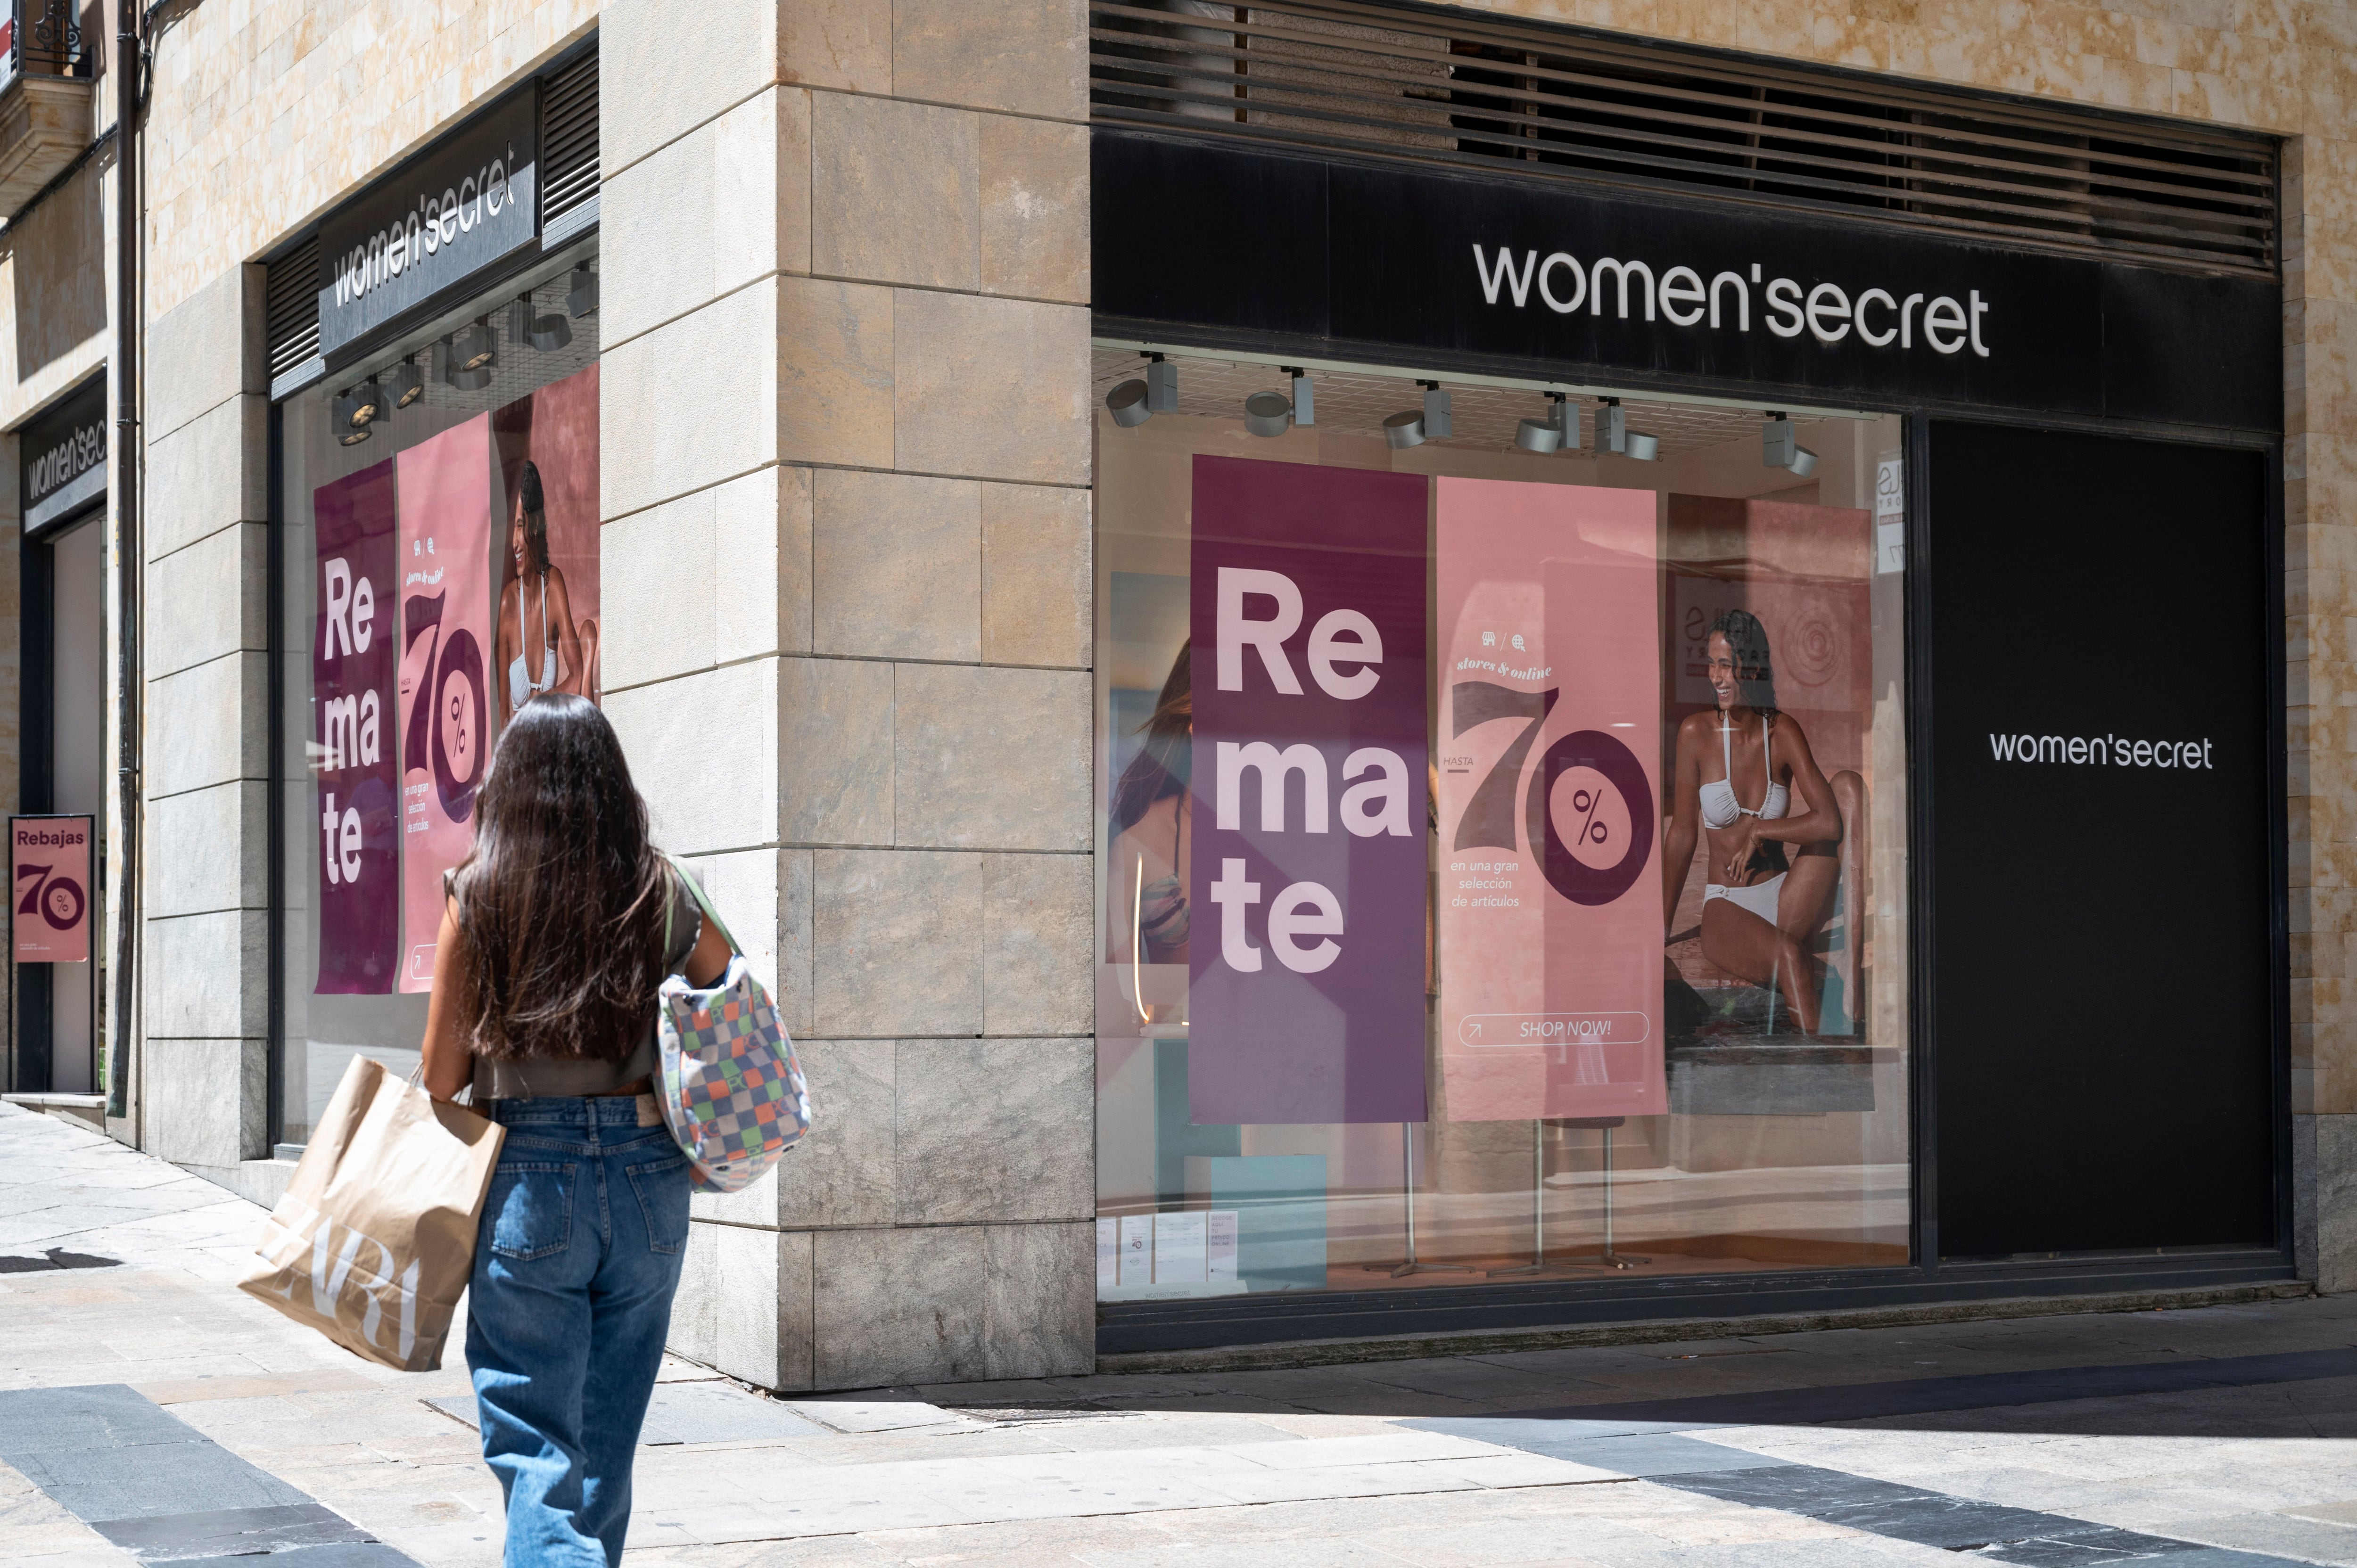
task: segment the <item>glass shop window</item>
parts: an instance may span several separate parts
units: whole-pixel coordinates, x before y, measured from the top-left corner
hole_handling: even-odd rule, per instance
[[[1903,725],[1897,418],[1771,418],[1764,409],[1553,396],[1543,390],[1324,371],[1296,381],[1275,366],[1098,349],[1096,716],[1100,792],[1098,1297],[1109,1300],[1905,1263],[1909,1206]]]

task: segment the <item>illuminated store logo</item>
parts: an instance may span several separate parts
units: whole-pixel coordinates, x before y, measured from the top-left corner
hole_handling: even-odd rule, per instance
[[[2105,735],[2088,737],[1991,733],[1988,737],[1994,760],[2010,762],[2197,769],[2212,769],[2212,740],[2149,740]]]
[[[1759,289],[1761,324],[1778,338],[1796,338],[1805,334],[1828,346],[1855,333],[1868,348],[1913,349],[1920,341],[1940,355],[1991,356],[1984,338],[1984,319],[1990,307],[1975,288],[1964,299],[1869,286],[1854,296],[1839,284],[1821,281],[1807,288],[1790,277],[1763,278],[1760,263],[1750,263],[1748,274],[1720,270],[1707,281],[1692,266],[1676,264],[1657,274],[1647,262],[1600,256],[1586,263],[1566,252],[1513,251],[1501,246],[1492,255],[1478,242],[1471,246],[1483,297],[1493,307],[1507,299],[1518,309],[1529,307],[1534,294],[1546,309],[1557,315],[1603,317],[1609,298],[1615,319],[1629,320],[1633,304],[1645,321],[1748,333],[1751,328],[1755,289]]]

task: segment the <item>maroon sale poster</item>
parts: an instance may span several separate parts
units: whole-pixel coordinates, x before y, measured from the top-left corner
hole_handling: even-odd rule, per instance
[[[1190,805],[1189,1091],[1197,1124],[1414,1122],[1426,1118],[1425,969],[1426,929],[1426,481],[1422,477],[1199,456],[1193,459],[1190,617],[1193,672]]]
[[[394,567],[396,511],[394,461],[388,459],[314,491],[312,692],[313,822],[318,834],[315,894],[318,914],[317,993],[321,994],[385,993],[393,989],[399,937],[398,810],[393,680],[397,660]]]

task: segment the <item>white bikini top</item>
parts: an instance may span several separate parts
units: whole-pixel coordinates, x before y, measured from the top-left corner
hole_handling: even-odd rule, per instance
[[[531,696],[553,689],[557,674],[557,656],[554,649],[546,645],[548,629],[547,614],[547,575],[543,573],[540,585],[544,651],[544,655],[541,678],[534,682],[528,673],[525,655],[522,652],[511,661],[509,671],[511,708],[520,708]],[[519,640],[523,641],[527,624],[520,590],[519,595]]]
[[[1704,823],[1711,829],[1721,830],[1732,826],[1742,814],[1767,820],[1780,819],[1788,813],[1789,789],[1775,780],[1769,740],[1768,719],[1761,715],[1763,740],[1763,763],[1769,778],[1761,807],[1756,811],[1739,806],[1732,783],[1730,726],[1722,719],[1721,728],[1723,766],[1728,777],[1700,785],[1699,802]]]

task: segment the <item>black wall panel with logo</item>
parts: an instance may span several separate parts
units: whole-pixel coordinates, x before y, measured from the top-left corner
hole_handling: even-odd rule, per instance
[[[2266,455],[2256,452],[1936,420],[1929,435],[1930,523],[1913,566],[1925,580],[1930,701],[1917,725],[1930,736],[1932,882],[1925,951],[1936,1126],[1936,1250],[1944,1260],[2272,1243],[2274,1239],[2275,797],[2277,791],[2269,661],[2279,653]]]

